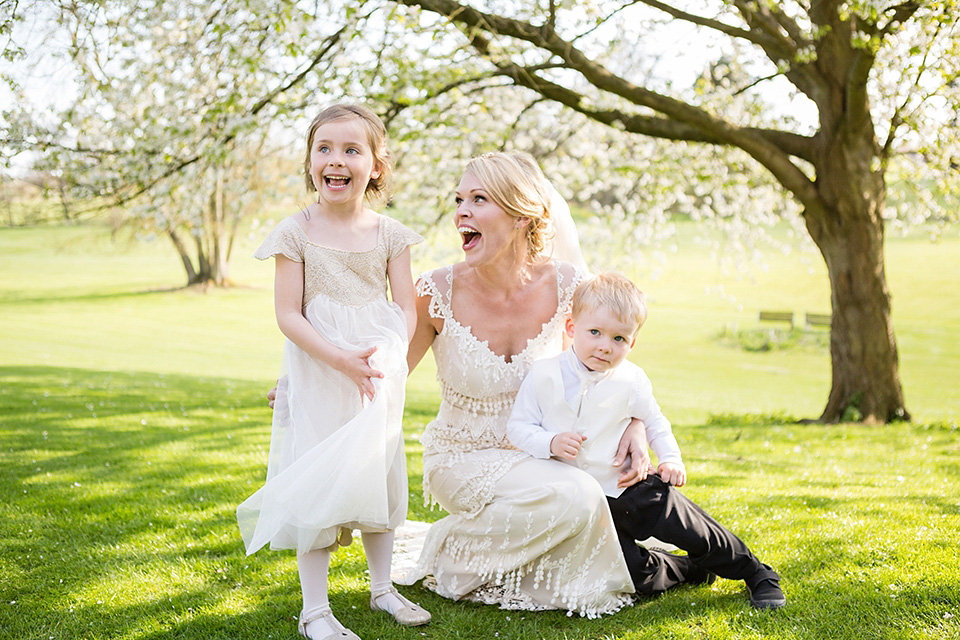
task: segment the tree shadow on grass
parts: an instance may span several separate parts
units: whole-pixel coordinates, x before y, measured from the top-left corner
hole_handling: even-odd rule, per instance
[[[234,508],[264,481],[271,417],[263,398],[266,384],[241,380],[44,367],[0,367],[0,604],[0,629],[14,638],[294,638],[300,597],[294,553],[263,551],[246,557],[235,522]],[[802,455],[768,459],[756,441],[769,437],[765,426],[746,426],[741,430],[691,426],[705,471],[698,490],[719,507],[718,519],[736,532],[742,521],[754,547],[780,571],[793,609],[759,615],[750,609],[742,583],[721,580],[712,587],[684,587],[598,620],[585,620],[558,612],[515,612],[443,599],[419,586],[401,589],[434,613],[434,623],[420,630],[400,629],[386,617],[369,612],[365,558],[358,543],[335,554],[331,572],[331,601],[341,620],[364,637],[468,637],[533,638],[670,637],[882,637],[891,630],[921,629],[947,637],[959,630],[944,614],[960,606],[955,580],[929,577],[912,557],[947,558],[956,547],[955,535],[945,526],[906,546],[883,535],[890,522],[883,509],[856,495],[840,495],[844,479],[818,476],[799,484],[796,480],[809,463]],[[432,396],[408,405],[411,505],[420,497],[419,431],[437,410]],[[956,516],[956,505],[906,485],[897,498],[947,518]],[[802,437],[812,434],[814,446],[832,431],[781,434],[808,446]],[[856,481],[873,491],[880,480],[857,477]],[[853,532],[845,520],[864,520]],[[438,519],[443,513],[432,511],[423,519]]]
[[[265,474],[271,418],[262,383],[230,379],[44,367],[0,367],[0,602],[15,603],[0,608],[0,627],[16,637],[129,637],[154,629],[157,637],[176,631],[177,637],[263,637],[279,629],[296,630],[289,618],[300,610],[294,553],[265,551],[246,557],[235,518],[235,507],[262,484]],[[341,581],[363,583],[366,565],[358,544],[335,559],[334,568]],[[233,633],[250,622],[248,631]]]
[[[206,292],[195,286],[182,285],[180,286],[163,287],[144,289],[125,289],[110,291],[93,291],[86,293],[78,293],[45,292],[41,295],[36,295],[32,292],[11,290],[0,291],[0,303],[15,303],[19,305],[45,304],[55,304],[85,302],[119,301],[140,298],[160,294],[196,291],[199,295]]]

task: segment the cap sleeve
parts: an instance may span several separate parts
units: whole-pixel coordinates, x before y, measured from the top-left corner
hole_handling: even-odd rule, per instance
[[[261,261],[276,255],[281,255],[295,262],[304,262],[303,256],[304,252],[305,238],[302,228],[293,218],[289,217],[280,222],[268,236],[256,251],[253,256]]]
[[[445,319],[453,316],[450,304],[450,294],[452,286],[453,265],[448,266],[435,269],[421,274],[416,281],[416,292],[419,297],[428,296],[430,300],[428,308],[430,317]]]
[[[383,233],[383,240],[387,249],[388,262],[392,260],[402,253],[408,246],[422,242],[424,238],[398,221],[387,216],[382,216],[381,224],[384,224]]]

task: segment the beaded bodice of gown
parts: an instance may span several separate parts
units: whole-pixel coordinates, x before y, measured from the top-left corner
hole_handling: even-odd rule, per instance
[[[452,314],[453,266],[444,267],[422,275],[417,284],[419,295],[431,295],[429,311],[432,317],[442,318],[444,323],[432,346],[436,360],[442,400],[437,419],[429,424],[423,436],[425,475],[436,465],[454,464],[459,457],[474,451],[493,448],[511,450],[516,449],[507,440],[505,428],[517,390],[535,360],[559,353],[562,349],[563,323],[570,306],[573,291],[582,276],[576,268],[567,263],[557,263],[556,279],[559,308],[520,353],[509,360],[493,352],[486,342],[475,338],[468,326],[461,325]]]

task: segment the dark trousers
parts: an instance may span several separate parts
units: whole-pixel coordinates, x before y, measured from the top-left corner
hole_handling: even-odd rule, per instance
[[[657,594],[684,582],[705,582],[708,572],[727,579],[741,580],[749,578],[765,567],[740,539],[721,525],[687,497],[654,474],[628,488],[617,498],[608,498],[613,520],[629,571],[637,593]],[[635,542],[652,536],[666,543],[672,544],[687,552],[686,556],[646,549]]]

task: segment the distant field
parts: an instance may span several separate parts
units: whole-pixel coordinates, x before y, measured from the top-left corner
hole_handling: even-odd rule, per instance
[[[272,312],[272,264],[250,258],[254,245],[242,242],[230,264],[239,288],[207,292],[179,289],[184,279],[176,255],[164,240],[146,244],[114,244],[103,227],[0,229],[0,352],[4,364],[44,364],[109,370],[230,376],[269,384],[279,368],[280,337]],[[713,413],[779,413],[796,417],[816,417],[825,403],[829,387],[829,358],[825,349],[803,348],[755,353],[732,347],[717,338],[726,329],[750,330],[761,326],[756,317],[760,309],[829,313],[829,296],[824,267],[817,253],[795,251],[788,255],[768,251],[747,274],[723,274],[717,262],[697,239],[698,229],[683,225],[657,279],[639,273],[636,278],[651,300],[651,314],[632,357],[648,371],[664,411],[676,424],[700,423]],[[922,233],[888,239],[887,266],[907,405],[918,423],[960,418],[960,386],[954,382],[960,367],[960,235],[955,231],[932,244]],[[430,395],[435,389],[429,357],[411,379],[411,391]],[[421,256],[415,270],[437,266]]]

